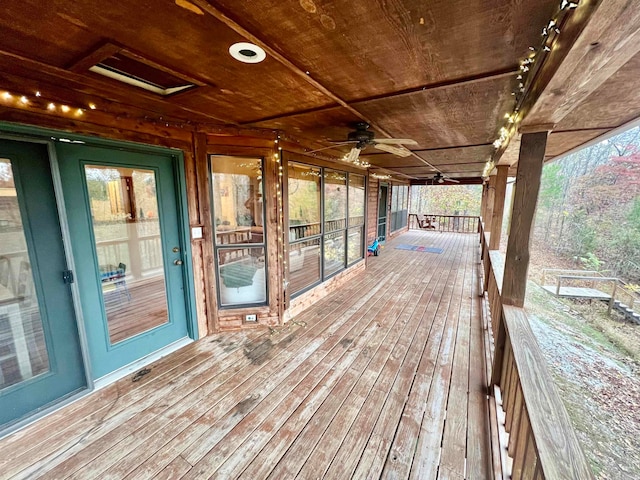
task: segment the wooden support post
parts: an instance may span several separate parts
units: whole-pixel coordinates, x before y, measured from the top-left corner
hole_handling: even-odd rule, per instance
[[[510,233],[505,261],[504,277],[502,290],[503,304],[523,307],[525,296],[530,253],[529,252],[532,227],[537,203],[548,132],[543,132],[522,134],[517,173],[517,188],[513,202],[513,210]]]
[[[492,228],[491,221],[493,214],[495,194],[496,175],[489,177],[487,193],[487,202],[485,212],[486,217],[484,218],[485,224],[485,231],[492,232]]]
[[[482,221],[482,222],[486,222],[487,221],[486,216],[486,211],[488,196],[488,183],[489,182],[485,181],[482,186],[481,208],[481,213],[480,213]]]
[[[509,165],[499,165],[497,168],[497,174],[495,177],[494,203],[491,221],[491,234],[489,246],[489,250],[498,250],[500,246],[504,211],[507,180]]]
[[[202,266],[204,285],[204,296],[209,334],[217,332],[219,328],[216,288],[217,275],[215,271],[214,252],[214,237],[215,233],[211,213],[211,204],[210,197],[211,191],[209,165],[207,151],[207,137],[205,133],[198,132],[194,134],[193,141],[196,180],[198,199],[198,208],[200,216],[200,221],[203,227],[203,239],[201,243]]]
[[[617,289],[617,283],[618,283],[615,279],[613,282],[613,288],[611,296],[608,307],[608,314],[610,315],[614,305],[615,301],[615,297]],[[631,302],[631,308],[633,308],[633,302]]]

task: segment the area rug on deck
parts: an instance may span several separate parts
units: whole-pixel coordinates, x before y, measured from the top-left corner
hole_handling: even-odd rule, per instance
[[[444,251],[442,248],[413,245],[405,244],[400,244],[395,247],[396,249],[416,251],[430,253],[440,254]]]

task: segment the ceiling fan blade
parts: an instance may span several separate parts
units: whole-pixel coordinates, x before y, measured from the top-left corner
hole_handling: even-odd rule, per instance
[[[410,139],[387,138],[377,138],[376,137],[375,142],[381,144],[395,144],[414,145],[418,145],[418,142],[414,140]]]
[[[359,157],[360,153],[360,149],[355,147],[351,149],[351,150],[345,159],[348,162],[354,163]]]
[[[407,149],[403,147],[398,147],[390,145],[385,144],[381,144],[375,143],[374,148],[396,155],[402,157],[407,157],[411,155],[411,152]]]
[[[460,183],[460,181],[449,177],[445,177],[445,181],[456,183]]]
[[[325,147],[307,152],[305,153],[313,153],[330,149],[338,147],[342,145],[345,145],[354,142],[343,142],[339,143],[336,143],[330,146]]]

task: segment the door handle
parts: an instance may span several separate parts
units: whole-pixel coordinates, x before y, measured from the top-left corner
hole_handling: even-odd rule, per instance
[[[174,265],[182,265],[183,263],[183,261],[181,260],[174,260]]]

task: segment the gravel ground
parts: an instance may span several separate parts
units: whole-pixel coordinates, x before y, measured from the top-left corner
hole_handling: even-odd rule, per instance
[[[577,305],[568,300],[556,299],[531,282],[526,305],[532,328],[543,351],[577,432],[578,437],[598,479],[623,480],[640,480],[640,370],[635,354],[621,347],[613,330],[619,330],[625,339],[636,345],[640,338],[640,326],[632,326],[606,318],[606,309],[596,305]]]

